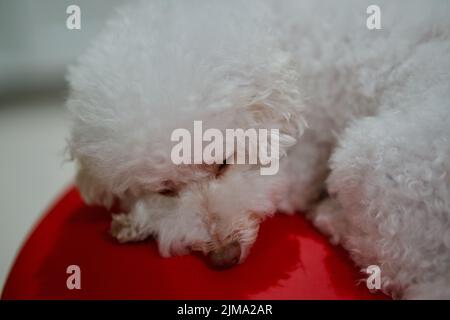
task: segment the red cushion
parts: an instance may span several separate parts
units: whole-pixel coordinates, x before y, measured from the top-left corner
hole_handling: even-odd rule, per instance
[[[192,255],[170,258],[163,258],[159,256],[155,242],[150,240],[141,243],[119,244],[108,233],[111,215],[104,209],[84,205],[76,189],[70,189],[42,219],[23,246],[13,266],[4,288],[2,299],[215,299],[372,299],[387,298],[382,295],[368,292],[364,281],[358,284],[361,274],[341,248],[333,246],[306,221],[302,215],[286,216],[281,214],[262,223],[259,237],[248,258],[244,263],[229,270],[219,271],[210,269],[200,257]],[[74,264],[81,268],[81,290],[68,290],[66,286],[66,267]]]

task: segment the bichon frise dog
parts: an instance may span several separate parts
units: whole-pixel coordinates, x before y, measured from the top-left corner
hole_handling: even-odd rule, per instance
[[[316,227],[345,248],[359,266],[378,265],[382,271],[382,290],[398,298],[450,298],[450,18],[450,4],[446,1],[379,1],[381,29],[372,30],[366,26],[368,1],[180,1],[154,0],[121,8],[102,34],[68,74],[71,90],[68,105],[74,120],[69,144],[71,153],[78,165],[77,184],[86,202],[110,206],[118,199],[123,212],[113,216],[111,232],[120,242],[137,241],[152,236],[156,238],[163,257],[200,250],[218,267],[228,267],[244,260],[256,238],[260,221],[276,212],[305,211]],[[229,154],[220,155],[219,161],[176,165],[171,158],[173,143],[171,135],[177,127],[191,129],[195,120],[201,120],[204,128],[279,129],[272,138],[278,142],[281,156],[277,175],[262,175],[258,164],[228,164]]]

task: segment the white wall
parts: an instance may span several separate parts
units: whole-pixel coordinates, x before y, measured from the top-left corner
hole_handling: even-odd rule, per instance
[[[61,86],[66,65],[72,62],[85,48],[103,26],[105,18],[111,14],[115,6],[127,2],[118,0],[31,0],[1,0],[0,5],[0,94],[23,88],[34,88],[53,86]],[[66,8],[71,4],[78,4],[81,9],[82,30],[67,30],[66,25]]]
[[[61,88],[65,88],[64,76],[67,64],[74,62],[75,58],[86,48],[104,24],[105,18],[111,14],[115,5],[126,2],[118,0],[0,0],[0,291],[16,255],[27,234],[40,216],[71,181],[74,172],[73,164],[64,164],[64,156],[65,140],[68,134],[67,114],[64,108],[64,89],[61,95]],[[72,3],[81,6],[81,31],[73,31],[66,28],[66,7]]]

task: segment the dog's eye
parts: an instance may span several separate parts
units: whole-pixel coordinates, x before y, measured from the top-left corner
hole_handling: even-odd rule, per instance
[[[173,197],[178,195],[178,190],[174,182],[170,180],[166,180],[162,182],[162,188],[157,192],[161,195]]]
[[[174,197],[178,195],[178,194],[177,190],[173,189],[163,189],[159,191],[158,190],[158,194],[165,196],[172,197]]]
[[[225,163],[223,163],[219,165],[218,166],[216,173],[216,177],[219,177],[220,176],[225,172],[229,165],[228,164],[224,162]]]

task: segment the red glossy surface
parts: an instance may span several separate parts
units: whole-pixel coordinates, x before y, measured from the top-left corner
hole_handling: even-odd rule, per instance
[[[373,299],[386,298],[382,295],[370,293],[363,283],[357,284],[361,275],[341,248],[331,246],[301,215],[289,216],[279,215],[264,222],[258,239],[249,257],[245,263],[227,271],[217,271],[209,269],[201,258],[192,255],[165,259],[159,256],[155,243],[151,240],[134,244],[119,244],[108,235],[110,216],[103,208],[85,206],[76,190],[72,189],[48,212],[37,226],[23,247],[11,271],[3,292],[2,299],[167,299],[349,299]],[[67,290],[66,285],[66,267],[73,264],[79,265],[81,269],[81,290]]]

